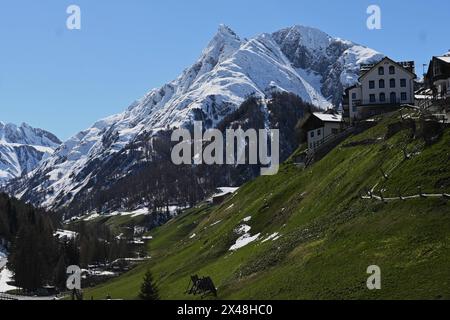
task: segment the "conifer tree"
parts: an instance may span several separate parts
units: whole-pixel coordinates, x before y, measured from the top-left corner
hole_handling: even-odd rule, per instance
[[[143,300],[154,301],[159,300],[159,296],[158,291],[153,281],[153,277],[151,271],[147,270],[146,274],[145,274],[143,282],[141,286],[141,289],[139,297]]]

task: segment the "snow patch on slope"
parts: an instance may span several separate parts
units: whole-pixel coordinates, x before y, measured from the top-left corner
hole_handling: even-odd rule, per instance
[[[242,225],[241,225],[235,230],[236,234],[241,235],[236,241],[235,244],[230,247],[229,251],[236,251],[246,246],[255,241],[259,238],[261,234],[260,233],[253,236],[250,235],[251,227],[249,226],[244,224]]]

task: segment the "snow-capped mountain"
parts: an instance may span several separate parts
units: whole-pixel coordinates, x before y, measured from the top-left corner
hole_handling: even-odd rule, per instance
[[[51,209],[60,209],[71,204],[81,194],[89,194],[92,190],[107,189],[106,183],[98,174],[108,171],[119,177],[131,174],[134,165],[143,160],[142,150],[135,148],[136,142],[170,128],[189,126],[195,120],[202,120],[205,127],[214,127],[227,115],[239,108],[242,102],[250,96],[266,97],[275,91],[290,92],[299,96],[305,101],[325,109],[339,104],[344,87],[357,82],[359,63],[369,63],[382,58],[381,54],[371,49],[346,41],[332,37],[316,29],[300,26],[291,27],[271,34],[265,33],[250,39],[242,39],[228,27],[221,25],[217,33],[203,52],[197,62],[187,69],[175,80],[158,89],[152,90],[140,100],[134,103],[124,112],[96,122],[92,127],[79,133],[60,146],[54,154],[41,163],[39,167],[18,183],[10,186],[10,191],[20,198]]]
[[[31,171],[36,168],[41,161],[53,154],[54,150],[62,143],[55,135],[41,129],[34,128],[24,123],[20,127],[13,124],[5,124],[0,121],[0,184],[4,183],[9,180],[18,177]]]

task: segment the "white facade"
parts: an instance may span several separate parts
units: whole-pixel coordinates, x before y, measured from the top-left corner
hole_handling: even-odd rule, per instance
[[[360,101],[362,101],[362,88],[361,86],[357,86],[349,90],[349,105],[350,119],[358,118],[358,111],[357,107],[360,105]]]
[[[388,58],[386,58],[374,66],[366,73],[359,78],[360,84],[349,90],[349,110],[351,119],[359,118],[362,109],[366,106],[374,106],[414,104],[414,80],[416,76],[401,65]]]
[[[314,113],[314,116],[321,120],[322,126],[314,129],[307,132],[308,142],[308,147],[310,150],[314,150],[318,147],[322,145],[327,139],[334,135],[338,134],[342,129],[342,122],[343,120],[341,115],[332,115],[328,114]]]

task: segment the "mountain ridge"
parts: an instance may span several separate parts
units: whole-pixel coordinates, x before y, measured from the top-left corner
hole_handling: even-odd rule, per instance
[[[220,25],[217,33],[203,51],[199,59],[176,79],[160,88],[152,90],[122,113],[99,120],[90,128],[80,132],[61,145],[52,156],[47,159],[35,170],[19,182],[9,188],[18,197],[49,209],[57,209],[70,205],[77,193],[93,186],[96,180],[94,168],[106,163],[138,142],[145,136],[150,141],[159,132],[180,127],[188,127],[193,121],[202,120],[206,129],[216,127],[225,117],[236,110],[249,96],[265,98],[276,92],[288,92],[297,95],[305,101],[325,109],[338,105],[344,86],[356,81],[360,64],[380,59],[383,55],[371,49],[332,37],[314,28],[296,26],[271,33],[265,33],[244,41],[229,27]],[[133,149],[134,158],[117,170],[122,175],[127,174],[143,157],[143,150]],[[97,188],[108,188],[104,185]]]
[[[54,150],[62,143],[55,135],[42,129],[35,128],[23,122],[20,126],[10,123],[5,123],[0,121],[0,184],[5,183],[10,180],[16,178],[31,171],[36,168],[41,161],[52,154]]]

